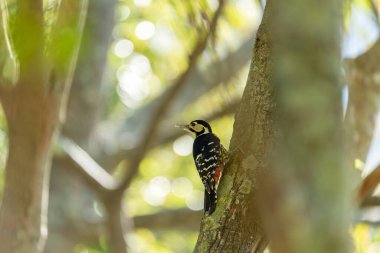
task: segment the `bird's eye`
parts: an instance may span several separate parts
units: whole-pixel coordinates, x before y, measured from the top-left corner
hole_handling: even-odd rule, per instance
[[[192,121],[191,126],[195,126],[195,123],[193,122]]]

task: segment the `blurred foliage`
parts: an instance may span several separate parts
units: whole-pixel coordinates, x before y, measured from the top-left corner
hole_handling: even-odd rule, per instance
[[[104,119],[111,122],[120,120],[133,113],[135,109],[145,105],[172,84],[173,82],[188,66],[188,57],[201,35],[208,31],[209,23],[218,4],[217,0],[182,1],[170,0],[119,0],[116,11],[116,24],[113,30],[113,41],[109,50],[106,83],[107,107],[103,114]],[[153,213],[165,209],[173,209],[187,207],[199,211],[203,204],[203,188],[193,164],[191,153],[191,139],[181,137],[173,143],[151,150],[141,164],[141,171],[125,195],[125,208],[131,216]],[[229,0],[226,5],[215,35],[198,63],[199,68],[204,69],[215,59],[223,59],[227,53],[237,48],[246,38],[251,37],[261,18],[261,8],[256,0]],[[179,231],[174,230],[154,231],[139,228],[127,237],[132,253],[146,253],[155,252],[170,253],[179,252],[183,253],[192,252],[199,231]],[[247,69],[243,69],[227,84],[222,87],[217,87],[195,101],[178,116],[178,120],[187,121],[204,118],[217,110],[224,104],[240,96],[247,77]],[[357,253],[371,253],[380,252],[380,230],[366,225],[357,225],[352,228]],[[351,15],[354,8],[374,21],[373,7],[368,0],[352,0],[345,16],[346,30],[357,26]],[[233,125],[233,116],[225,116],[212,122],[213,131],[220,137],[223,144],[228,147]],[[0,196],[4,185],[4,165],[6,157],[7,129],[4,114],[0,110]],[[74,253],[106,253],[108,248],[103,238],[95,245],[77,245]],[[45,0],[45,20],[49,25],[53,22],[57,2],[53,0]],[[368,33],[378,33],[371,29],[365,33],[356,29],[355,36],[362,36],[362,43],[368,49]],[[8,1],[10,13],[14,12],[13,1]],[[180,151],[175,149],[176,142]],[[121,173],[116,169],[116,176]]]
[[[356,253],[376,253],[380,252],[380,229],[364,224],[358,224],[353,228],[352,233],[354,240],[354,241],[356,248]]]
[[[161,0],[157,1],[141,0],[133,1],[120,1],[117,10],[117,23],[113,32],[114,42],[109,53],[110,84],[120,83],[116,90],[111,91],[109,102],[109,114],[116,116],[132,110],[142,105],[153,98],[169,85],[187,68],[188,58],[202,32],[206,32],[208,27],[207,23],[212,17],[217,1],[195,1],[169,1]],[[225,9],[225,14],[219,23],[216,38],[216,46],[209,46],[199,63],[203,69],[214,57],[223,56],[229,51],[238,47],[243,39],[248,38],[253,32],[253,27],[257,26],[260,17],[260,13],[250,0],[229,1]],[[134,79],[134,84],[127,85],[126,80]],[[124,104],[120,103],[119,96]],[[218,54],[213,53],[216,49]],[[113,84],[110,89],[114,88]],[[250,14],[247,10],[251,10]]]

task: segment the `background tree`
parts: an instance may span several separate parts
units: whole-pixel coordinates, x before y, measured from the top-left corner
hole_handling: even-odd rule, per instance
[[[86,1],[67,1],[57,6],[55,13],[56,19],[52,25],[48,40],[46,33],[48,27],[44,21],[43,5],[41,1],[17,1],[15,13],[12,13],[13,23],[9,30],[7,15],[7,2],[2,1],[2,17],[4,42],[8,49],[5,62],[9,59],[15,61],[13,73],[18,72],[8,83],[6,79],[1,84],[1,100],[8,126],[8,156],[6,164],[6,174],[4,192],[0,213],[0,222],[1,252],[41,252],[46,238],[46,220],[41,214],[46,213],[47,190],[52,143],[53,138],[56,132],[63,102],[70,84],[76,60],[77,50],[80,40],[83,21],[86,11]],[[13,40],[14,53],[9,45]],[[33,33],[33,40],[29,38]]]

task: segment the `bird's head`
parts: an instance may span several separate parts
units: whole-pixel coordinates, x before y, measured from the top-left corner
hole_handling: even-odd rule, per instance
[[[195,121],[191,121],[188,125],[175,125],[175,127],[184,129],[186,131],[192,133],[196,137],[203,134],[210,133],[212,132],[211,126],[206,121],[202,120],[193,120]]]

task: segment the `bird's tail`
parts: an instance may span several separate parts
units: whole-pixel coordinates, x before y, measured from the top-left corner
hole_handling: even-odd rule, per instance
[[[215,211],[217,200],[217,195],[215,191],[211,191],[209,194],[206,189],[205,191],[204,200],[204,208],[205,212],[209,214],[210,215]]]

